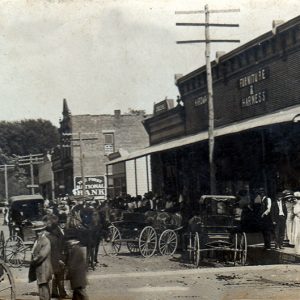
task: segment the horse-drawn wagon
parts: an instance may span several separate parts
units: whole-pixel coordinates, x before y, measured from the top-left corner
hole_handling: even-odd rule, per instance
[[[5,260],[9,265],[17,267],[23,264],[26,256],[26,251],[31,249],[36,238],[34,228],[42,223],[44,199],[41,195],[37,194],[35,195],[20,195],[11,197],[9,201],[9,221],[8,225],[10,233],[9,237],[4,244]]]
[[[191,219],[189,221],[188,229],[184,235],[187,242],[187,250],[189,254],[189,257],[194,264],[198,266],[205,253],[220,252],[223,254],[230,254],[225,257],[231,260],[235,263],[245,264],[247,257],[247,243],[246,234],[241,231],[240,221],[235,212],[237,205],[237,199],[233,196],[211,195],[203,195],[200,200],[200,208],[198,214]]]
[[[81,246],[86,247],[86,253],[87,265],[94,269],[97,262],[97,258],[99,245],[104,233],[104,225],[102,224],[103,220],[99,215],[99,213],[93,206],[93,198],[87,197],[77,198],[77,204],[73,206],[69,214],[67,219],[67,223],[65,226],[65,234],[66,238],[74,238],[80,241]]]
[[[122,244],[126,244],[126,245],[130,253],[139,253],[144,257],[150,257],[154,255],[157,249],[163,255],[173,255],[177,248],[178,240],[176,231],[178,231],[181,227],[181,216],[164,212],[149,211],[145,213],[129,212],[124,211],[119,220],[112,222],[109,228],[109,233],[107,239],[108,242],[104,244],[104,249],[107,254],[112,255],[116,255],[120,252]]]

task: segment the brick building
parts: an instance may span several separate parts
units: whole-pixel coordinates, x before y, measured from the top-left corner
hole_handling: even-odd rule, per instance
[[[235,194],[242,192],[250,198],[262,187],[273,197],[277,192],[287,188],[295,190],[300,188],[300,127],[298,122],[300,114],[300,16],[278,26],[274,23],[272,30],[222,56],[211,62],[214,94],[215,126],[215,153],[214,158],[216,169],[217,192]],[[151,158],[152,180],[153,191],[164,194],[183,194],[192,201],[196,201],[200,195],[210,192],[208,149],[208,111],[206,77],[206,68],[203,66],[176,80],[180,95],[177,107],[169,108],[163,103],[158,113],[144,121],[150,140],[150,147],[135,152],[111,162],[113,164],[145,157]]]
[[[122,115],[120,110],[115,110],[113,115],[106,114],[100,115],[72,115],[68,107],[66,100],[64,98],[63,109],[63,117],[60,123],[61,144],[55,149],[52,158],[56,195],[63,194],[82,193],[82,186],[81,175],[83,171],[86,183],[86,193],[101,198],[105,198],[107,194],[107,187],[109,194],[113,195],[127,192],[127,185],[131,182],[126,182],[124,174],[124,165],[119,171],[113,175],[111,173],[107,174],[108,170],[105,165],[108,160],[108,156],[113,153],[120,156],[123,152],[127,154],[133,151],[146,147],[149,143],[147,134],[142,124],[145,117],[144,111],[136,111]]]

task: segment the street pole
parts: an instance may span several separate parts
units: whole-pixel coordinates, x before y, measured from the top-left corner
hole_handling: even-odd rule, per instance
[[[9,197],[8,188],[8,172],[9,168],[14,168],[15,166],[16,165],[12,165],[4,164],[5,165],[0,165],[0,171],[4,171],[4,174],[5,196],[6,201],[8,201]]]
[[[85,182],[84,167],[84,162],[83,151],[82,147],[83,147],[82,143],[81,132],[78,133],[79,137],[79,141],[80,155],[80,166],[82,182],[82,186],[83,196],[85,196],[86,192],[85,186]]]
[[[206,44],[205,42],[206,47],[205,51],[206,63],[207,86],[208,100],[208,131],[209,153],[210,177],[210,191],[212,195],[216,194],[216,180],[215,176],[214,153],[214,107],[213,96],[212,75],[211,71],[210,52],[210,43],[209,20],[209,14],[208,5],[205,5],[205,36]]]
[[[7,170],[7,166],[5,163],[4,168],[5,184],[5,193],[6,201],[8,201],[8,179]]]
[[[210,184],[210,194],[216,194],[216,180],[215,175],[214,152],[214,113],[213,90],[212,75],[210,57],[210,46],[212,42],[222,42],[220,43],[229,42],[240,42],[240,40],[228,39],[220,40],[222,39],[211,39],[210,34],[209,27],[239,27],[239,24],[227,24],[209,23],[209,13],[218,13],[239,12],[239,9],[217,10],[210,10],[206,4],[204,10],[196,11],[179,11],[174,13],[179,14],[205,14],[205,23],[176,23],[177,26],[205,26],[205,40],[196,40],[178,41],[177,44],[200,43],[205,43],[205,52],[206,68],[207,86],[208,108],[208,133],[209,155]]]
[[[30,169],[31,183],[31,187],[32,185],[31,190],[31,194],[34,195],[35,191],[33,186],[34,184],[34,175],[33,164],[32,157],[31,153],[29,158],[30,162]]]
[[[32,154],[21,156],[17,156],[17,165],[20,166],[30,166],[30,172],[31,182],[30,186],[28,185],[27,187],[31,189],[31,194],[33,195],[35,194],[34,179],[34,166],[35,164],[39,164],[44,162],[44,154],[42,153],[38,153],[40,154]]]
[[[72,144],[72,147],[77,147],[79,146],[80,158],[79,156],[80,164],[80,170],[82,181],[82,188],[83,196],[85,196],[86,192],[85,179],[85,175],[84,171],[85,169],[84,160],[83,145],[83,141],[87,141],[98,140],[98,138],[96,137],[86,138],[82,138],[82,135],[90,135],[90,134],[94,135],[98,133],[88,132],[79,132],[77,133],[63,133],[64,136],[68,136],[73,137],[69,141],[71,142],[75,142],[75,141],[79,142],[79,145],[77,145]],[[71,147],[71,145],[68,145],[64,144],[63,147]],[[73,138],[78,135],[78,138]]]

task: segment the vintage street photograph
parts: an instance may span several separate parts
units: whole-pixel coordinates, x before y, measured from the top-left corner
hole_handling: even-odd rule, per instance
[[[300,300],[300,1],[291,0],[1,0],[0,8],[0,300],[179,300],[183,299],[216,300]]]

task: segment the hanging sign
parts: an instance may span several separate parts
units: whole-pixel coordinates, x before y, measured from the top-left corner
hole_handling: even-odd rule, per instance
[[[95,176],[85,176],[85,192],[87,196],[95,196],[96,199],[103,199],[106,197],[106,193],[105,176],[103,175],[97,175]],[[81,177],[80,176],[76,176],[75,178],[74,176],[74,189],[73,191],[74,195],[83,195],[83,182]]]

